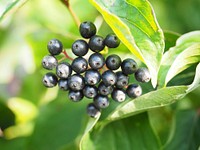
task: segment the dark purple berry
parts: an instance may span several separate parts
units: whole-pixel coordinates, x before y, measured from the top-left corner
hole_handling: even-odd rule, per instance
[[[100,114],[100,109],[93,104],[95,103],[90,103],[89,105],[88,103],[87,110],[87,114],[91,117],[93,118],[97,118]]]
[[[86,71],[88,67],[88,64],[85,58],[81,57],[78,57],[74,59],[71,65],[72,69],[77,73],[82,73]]]
[[[103,50],[105,46],[103,37],[102,37],[98,35],[94,35],[96,36],[92,36],[90,39],[88,45],[89,43],[89,48],[93,51],[95,52],[99,52]]]
[[[105,62],[105,58],[103,57],[104,56],[99,53],[94,53],[89,57],[89,61],[88,61],[91,68],[96,70],[102,68],[104,66]]]
[[[76,91],[70,90],[68,94],[69,99],[74,102],[80,102],[78,101],[82,100],[83,96],[83,93],[80,91]]]
[[[82,40],[76,40],[72,45],[72,52],[77,56],[83,56],[87,54],[89,47],[86,41]]]
[[[107,96],[99,95],[97,95],[94,99],[94,104],[99,108],[105,108],[109,106],[109,101]]]
[[[127,95],[131,98],[135,98],[140,96],[142,93],[142,89],[140,85],[136,84],[130,84],[126,90]]]
[[[135,73],[135,79],[139,82],[149,82],[151,78],[149,71],[147,68],[139,68]]]
[[[113,70],[117,70],[121,65],[121,59],[118,55],[114,54],[110,55],[109,55],[106,60],[106,65],[108,69]]]
[[[72,71],[70,64],[66,62],[61,62],[63,63],[58,64],[56,68],[56,73],[58,77],[63,78],[67,78],[71,75]]]
[[[95,84],[99,83],[100,79],[101,79],[101,75],[100,75],[99,71],[90,69],[86,71],[85,74],[85,80],[88,85],[97,85]]]
[[[47,46],[48,50],[51,55],[58,55],[62,52],[63,48],[63,46],[61,42],[57,39],[53,39],[49,41]]]
[[[114,34],[108,34],[105,39],[104,42],[107,47],[111,48],[115,48],[119,46],[120,42],[119,38]]]
[[[82,22],[79,28],[79,31],[82,37],[85,38],[89,38],[95,35],[96,33],[96,29],[95,25],[91,22],[87,21],[83,22]]]
[[[46,87],[51,88],[57,85],[58,80],[57,76],[53,73],[49,72],[50,73],[45,74],[42,81],[43,81],[43,85]]]
[[[124,60],[121,65],[122,72],[127,75],[130,74],[132,74],[136,72],[137,71],[137,67],[138,67],[136,62],[132,59],[130,58],[128,58]]]
[[[71,90],[78,91],[83,89],[85,85],[85,83],[84,79],[81,75],[77,74],[75,74],[71,76],[68,78],[68,85]]]

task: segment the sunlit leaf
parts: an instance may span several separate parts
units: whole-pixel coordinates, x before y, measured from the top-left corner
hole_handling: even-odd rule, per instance
[[[97,9],[103,16],[105,20],[112,29],[120,39],[128,48],[132,53],[147,65],[150,71],[152,79],[152,83],[155,88],[157,81],[157,76],[162,56],[164,49],[164,38],[163,33],[157,22],[152,8],[149,2],[145,0],[126,0],[122,1],[118,0],[109,1],[105,0],[89,0]]]
[[[81,150],[89,149],[93,149],[94,148],[92,142],[89,137],[90,132],[97,122],[100,116],[100,113],[98,117],[97,115],[97,118],[89,118],[87,122],[83,133],[81,138],[79,146]]]
[[[102,113],[102,122],[104,118],[105,119],[110,121],[123,118],[126,117],[136,114],[140,112],[146,111],[146,110],[158,107],[162,107],[163,106],[168,105],[178,100],[183,96],[186,94],[187,86],[175,86],[173,87],[168,87],[164,88],[154,91],[150,92],[139,97],[135,99],[125,102],[121,104],[116,104],[116,107],[114,107],[108,111],[107,111],[104,113]]]
[[[179,38],[176,43],[176,46],[169,49],[163,56],[163,58],[161,66],[159,73],[159,78],[158,76],[159,83],[158,83],[160,87],[166,86],[169,81],[175,76],[182,71],[186,69],[191,66],[191,65],[200,61],[200,31],[193,31],[195,32],[191,32],[184,35]]]
[[[7,15],[10,13],[10,14],[13,13],[24,4],[29,0],[13,0],[15,1],[11,0],[1,0],[0,3],[0,9],[1,7],[0,12],[0,21]]]
[[[196,72],[194,80],[192,84],[188,86],[190,87],[188,89],[187,92],[190,92],[199,86],[200,86],[200,63],[199,63],[196,68]]]

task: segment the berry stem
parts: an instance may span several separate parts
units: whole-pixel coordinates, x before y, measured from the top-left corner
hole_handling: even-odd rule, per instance
[[[72,61],[75,60],[73,58],[69,56],[65,50],[62,51],[62,53],[66,56],[64,57]]]
[[[61,0],[67,8],[69,11],[69,12],[71,15],[74,21],[79,28],[81,22],[80,21],[79,19],[73,10],[70,5],[69,0]]]

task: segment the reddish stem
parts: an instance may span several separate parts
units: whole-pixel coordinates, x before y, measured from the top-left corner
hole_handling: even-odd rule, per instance
[[[65,50],[62,52],[64,54],[66,58],[72,61],[75,60],[73,58],[69,56]]]

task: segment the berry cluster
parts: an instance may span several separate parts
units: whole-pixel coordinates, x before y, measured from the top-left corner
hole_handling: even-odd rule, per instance
[[[109,48],[115,48],[119,46],[120,42],[118,38],[115,34],[108,34],[105,39],[102,37],[96,34],[96,29],[95,25],[91,22],[82,22],[79,29],[82,38],[89,39],[89,43],[81,39],[77,40],[73,43],[71,48],[73,53],[77,56],[70,65],[68,62],[64,61],[58,63],[56,56],[63,52],[63,45],[59,40],[55,39],[50,40],[47,46],[48,50],[50,54],[44,57],[42,61],[42,65],[45,69],[49,70],[53,70],[55,67],[55,73],[50,72],[44,75],[43,79],[43,83],[46,87],[50,88],[58,85],[61,90],[68,91],[68,95],[69,99],[75,102],[82,100],[84,96],[90,99],[94,99],[92,103],[88,104],[87,109],[88,115],[95,118],[100,112],[100,109],[105,108],[109,106],[109,96],[110,94],[112,99],[118,102],[122,102],[126,99],[126,95],[131,98],[136,98],[142,94],[142,89],[140,85],[136,84],[129,84],[129,78],[131,74],[134,74],[136,80],[140,82],[148,82],[150,79],[150,75],[147,68],[138,68],[137,63],[133,59],[129,58],[122,61],[118,55],[114,54],[109,55],[105,60],[104,56],[100,53],[106,46]],[[87,54],[89,49],[94,52],[90,55],[88,59],[82,57]]]

